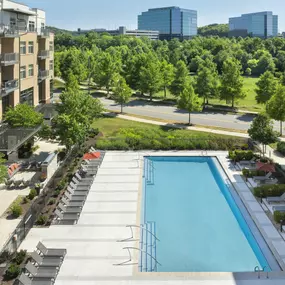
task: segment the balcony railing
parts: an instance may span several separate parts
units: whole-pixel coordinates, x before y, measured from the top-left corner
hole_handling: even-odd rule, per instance
[[[18,37],[20,33],[19,31],[19,27],[15,26],[12,26],[0,24],[0,35],[4,37]]]
[[[1,55],[1,64],[5,66],[17,64],[19,61],[19,53],[5,53]]]
[[[42,28],[40,32],[40,36],[46,38],[50,36],[50,31],[46,28]]]
[[[19,81],[17,78],[16,80],[4,81],[2,82],[1,95],[3,96],[7,95],[12,92],[18,89],[19,87]]]
[[[40,81],[44,80],[49,77],[49,70],[40,70],[38,74],[38,80]]]
[[[43,51],[39,51],[38,57],[40,58],[38,59],[46,59],[50,57],[50,52],[47,50],[41,50]]]

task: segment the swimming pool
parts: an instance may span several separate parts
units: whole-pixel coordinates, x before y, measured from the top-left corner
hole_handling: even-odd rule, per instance
[[[231,194],[228,187],[216,165],[216,158],[204,157],[145,157],[141,218],[144,230],[141,230],[141,248],[140,271],[172,272],[252,272],[257,265],[261,269],[266,266],[266,270],[270,270],[269,266]]]

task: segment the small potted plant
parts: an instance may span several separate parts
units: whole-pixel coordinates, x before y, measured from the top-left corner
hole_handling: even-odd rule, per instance
[[[37,196],[39,196],[40,195],[41,185],[40,183],[36,183],[35,185],[35,189],[37,192]]]
[[[39,179],[41,181],[39,182],[44,182],[47,178],[47,174],[46,173],[42,173]]]

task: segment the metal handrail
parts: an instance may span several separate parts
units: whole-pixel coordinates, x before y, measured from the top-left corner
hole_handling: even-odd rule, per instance
[[[1,62],[11,62],[18,61],[19,59],[19,53],[5,53],[1,55]]]
[[[152,232],[145,228],[141,225],[140,226],[136,225],[127,225],[126,227],[130,228],[131,229],[132,237],[127,239],[117,241],[119,242],[123,242],[132,240],[134,238],[133,229],[134,228],[139,228],[146,231],[152,235],[156,240],[160,241]]]

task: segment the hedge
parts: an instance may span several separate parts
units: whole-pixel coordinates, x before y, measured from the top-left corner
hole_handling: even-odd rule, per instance
[[[248,178],[251,178],[255,176],[265,176],[266,173],[264,171],[260,170],[251,170],[244,168],[242,171],[243,175]]]
[[[244,150],[234,150],[229,152],[229,158],[237,162],[244,160],[250,161],[251,160],[254,158],[254,154],[253,151],[249,150],[248,151]]]
[[[284,193],[285,193],[285,184],[276,184],[274,185],[265,185],[258,187],[254,188],[254,194],[255,196],[260,198],[280,196]]]
[[[277,151],[284,155],[285,155],[285,142],[278,142],[277,147]]]
[[[285,212],[275,211],[274,214],[274,218],[275,222],[280,223],[282,220],[285,221]]]

